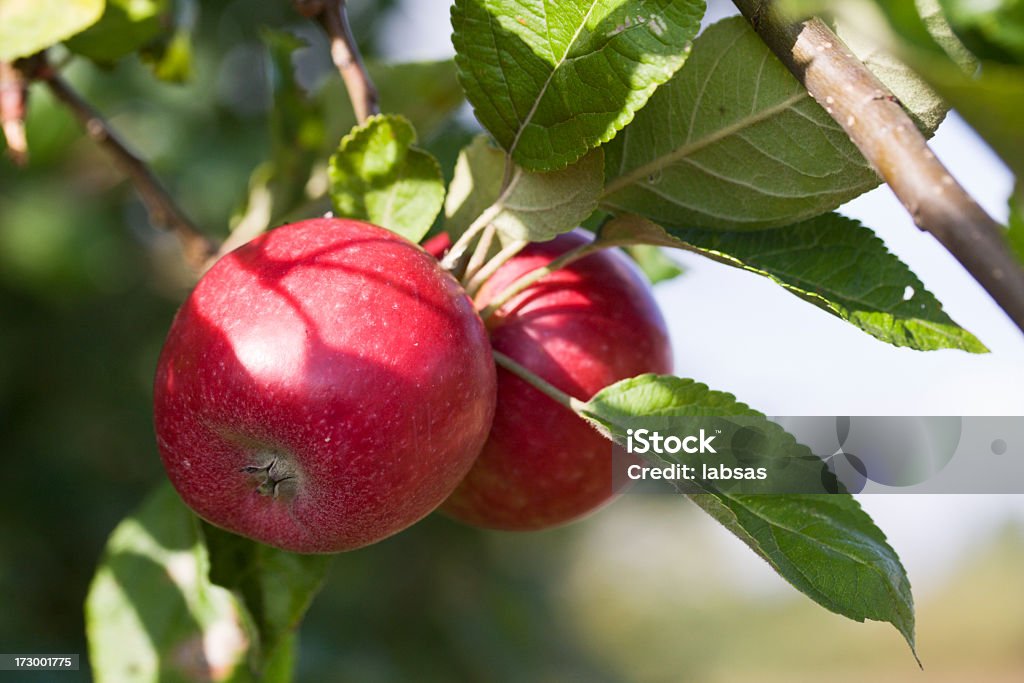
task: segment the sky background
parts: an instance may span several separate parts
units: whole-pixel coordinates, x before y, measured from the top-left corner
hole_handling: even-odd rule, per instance
[[[679,250],[670,253],[687,270],[684,276],[655,287],[655,294],[669,324],[675,355],[676,373],[731,393],[768,415],[1024,415],[1024,337],[982,289],[933,237],[918,230],[889,188],[884,185],[843,206],[839,212],[871,227],[943,304],[949,315],[989,347],[991,354],[976,355],[954,350],[923,352],[889,346],[788,293],[766,279]],[[955,559],[1009,518],[1024,521],[1024,495],[867,495],[859,498],[901,555],[918,593],[937,585],[957,567]],[[956,114],[949,115],[932,140],[932,148],[956,178],[993,218],[1005,222],[1013,177],[1004,165]],[[405,0],[380,27],[383,53],[394,62],[452,57],[447,0]],[[729,534],[708,534],[733,561],[729,563],[737,586],[769,591],[790,591],[761,560]],[[705,25],[736,12],[731,3],[711,2]],[[1024,453],[1024,444],[1010,444],[1008,455]],[[616,527],[615,515],[599,516]],[[710,529],[718,525],[709,518],[701,521]],[[615,533],[601,525],[594,533]]]

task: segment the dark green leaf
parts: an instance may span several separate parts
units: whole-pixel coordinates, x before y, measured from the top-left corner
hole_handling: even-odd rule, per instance
[[[163,485],[135,512],[120,523],[110,537],[86,599],[85,612],[90,660],[96,682],[144,681],[249,680],[245,663],[250,640],[244,625],[244,611],[230,591],[214,585],[208,580],[209,560],[196,518],[167,483]]]
[[[402,235],[416,243],[427,233],[443,205],[445,192],[441,170],[436,160],[428,153],[415,147],[415,131],[407,119],[399,116],[381,115],[371,118],[344,138],[330,162],[329,173],[332,199],[336,212],[341,216],[368,220]]]
[[[808,94],[806,90],[765,45],[742,17],[733,17],[709,27],[695,42],[692,56],[676,76],[659,90],[635,119],[606,149],[606,189],[601,205],[608,211],[637,213],[660,223],[732,230],[762,229],[786,225],[833,209],[880,183],[878,178],[838,124]]]
[[[858,621],[869,619],[893,623],[914,650],[914,607],[909,581],[896,553],[888,544],[885,537],[852,497],[844,493],[801,495],[747,495],[710,489],[704,483],[685,488],[694,501],[741,539],[796,588],[825,608]],[[644,375],[615,383],[575,409],[620,444],[625,444],[626,429],[653,418],[666,419],[672,434],[687,433],[698,417],[743,417],[766,438],[758,452],[764,459],[791,460],[796,463],[791,476],[815,478],[821,471],[804,465],[816,460],[808,449],[777,425],[728,394],[714,391],[692,380],[666,376]]]
[[[705,9],[703,0],[456,0],[452,13],[453,37],[460,77],[479,120],[522,167],[532,171],[558,170],[580,158],[591,148],[612,138],[647,101],[653,92],[683,64]]]
[[[70,50],[103,65],[111,65],[121,58],[136,51],[162,34],[169,31],[171,3],[167,0],[106,0],[106,7],[100,20],[83,32],[72,37],[66,44]]]
[[[943,310],[941,305],[907,266],[889,252],[873,232],[855,221],[836,214],[826,214],[799,224],[773,230],[750,232],[728,232],[678,228],[663,228],[636,216],[623,216],[602,227],[600,238],[615,244],[643,243],[686,248],[723,263],[766,276],[792,293],[890,344],[924,350],[954,348],[982,354],[988,350],[976,337],[956,324]]]
[[[0,4],[0,61],[9,61],[28,56],[45,49],[82,31],[98,21],[104,12],[104,0],[3,0]]]
[[[693,495],[692,500],[737,536],[793,586],[825,608],[859,622],[870,620],[890,622],[903,635],[916,658],[914,603],[909,580],[896,552],[890,547],[885,536],[855,499],[847,494],[771,495],[735,495],[718,493]]]
[[[951,25],[964,44],[975,54],[982,58],[1009,63],[1024,64],[1024,3],[1019,0],[992,0],[985,2],[962,0],[939,0]]]

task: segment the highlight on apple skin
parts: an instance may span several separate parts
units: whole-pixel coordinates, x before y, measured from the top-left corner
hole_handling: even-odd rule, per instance
[[[281,549],[306,553],[336,552],[365,546],[404,529],[434,510],[466,475],[486,439],[495,407],[495,368],[486,331],[469,298],[455,280],[419,247],[383,228],[357,221],[324,218],[304,221],[275,229],[223,257],[205,274],[176,315],[159,360],[154,389],[154,418],[160,453],[171,482],[188,505],[210,523]]]

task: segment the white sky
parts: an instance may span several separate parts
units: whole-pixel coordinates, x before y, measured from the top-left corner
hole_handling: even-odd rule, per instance
[[[669,323],[676,356],[676,373],[733,393],[757,409],[772,415],[1024,415],[1024,336],[937,241],[917,229],[889,189],[885,185],[845,205],[840,211],[869,225],[942,302],[951,317],[979,337],[993,352],[984,356],[952,351],[919,352],[891,347],[786,292],[767,280],[688,253],[672,252],[687,270],[684,277],[658,286],[655,294]],[[954,568],[954,557],[1010,515],[1024,521],[1024,496],[924,496],[874,495],[860,498],[899,551],[916,586],[926,588]],[[933,150],[978,202],[998,220],[1005,220],[1013,176],[959,117],[951,114],[932,140]],[[448,0],[405,0],[381,27],[384,52],[395,61],[451,57]],[[735,539],[722,534],[723,551],[732,554],[749,577],[766,586],[781,586],[769,569]],[[709,21],[725,16],[720,2]]]

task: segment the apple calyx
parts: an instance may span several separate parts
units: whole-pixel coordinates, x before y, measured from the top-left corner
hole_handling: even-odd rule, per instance
[[[256,493],[276,499],[282,498],[289,501],[295,497],[298,491],[298,469],[291,459],[276,453],[268,453],[265,458],[270,460],[264,464],[260,465],[253,464],[243,467],[240,471],[248,475]]]

